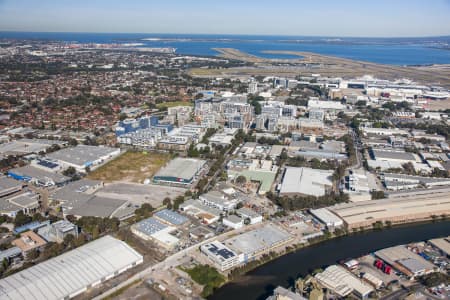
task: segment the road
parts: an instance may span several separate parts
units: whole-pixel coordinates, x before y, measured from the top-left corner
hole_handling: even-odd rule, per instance
[[[348,168],[353,169],[358,169],[363,165],[361,164],[362,158],[361,152],[362,148],[362,144],[360,139],[358,135],[354,129],[350,129],[349,133],[353,141],[356,154],[356,158],[357,160],[356,164]]]

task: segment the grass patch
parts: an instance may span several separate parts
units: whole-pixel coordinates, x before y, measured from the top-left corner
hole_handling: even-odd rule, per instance
[[[157,103],[156,106],[158,109],[165,108],[173,107],[178,106],[193,106],[193,104],[192,102],[178,101],[172,101],[174,102],[169,102]]]
[[[181,269],[185,272],[189,274],[192,279],[199,284],[204,286],[202,291],[201,296],[205,298],[213,293],[214,289],[219,287],[227,281],[224,276],[219,273],[216,269],[208,265],[198,265],[190,269]]]
[[[132,151],[128,151],[118,157],[95,170],[89,173],[87,177],[94,180],[99,180],[107,182],[116,181],[121,181],[138,183],[142,183],[146,178],[150,178],[164,165],[170,160],[170,155],[161,153],[152,153]]]

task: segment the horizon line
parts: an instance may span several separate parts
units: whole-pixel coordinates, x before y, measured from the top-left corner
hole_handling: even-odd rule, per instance
[[[336,38],[359,38],[366,39],[375,38],[396,39],[419,38],[441,38],[450,37],[450,33],[445,35],[434,35],[412,36],[358,36],[344,35],[340,36],[336,35],[305,35],[283,34],[266,34],[230,33],[188,33],[176,32],[178,33],[170,32],[165,33],[149,32],[101,32],[73,31],[37,31],[7,30],[0,29],[0,33],[55,33],[78,34],[138,34],[173,35],[211,35],[234,36],[245,36],[278,37],[305,37]]]

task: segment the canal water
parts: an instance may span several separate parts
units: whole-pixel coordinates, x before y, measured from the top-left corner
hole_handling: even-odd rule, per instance
[[[208,300],[261,300],[272,294],[273,289],[280,285],[285,287],[292,286],[298,277],[303,277],[315,269],[325,267],[347,258],[356,258],[380,249],[402,244],[426,240],[450,235],[450,221],[439,221],[441,222],[408,225],[375,231],[354,234],[330,240],[286,255],[259,267],[236,280],[225,285],[216,291]]]

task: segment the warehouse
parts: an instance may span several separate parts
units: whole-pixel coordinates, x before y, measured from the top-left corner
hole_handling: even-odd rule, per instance
[[[339,296],[343,298],[347,296],[352,293],[361,299],[367,299],[369,295],[374,289],[370,286],[366,284],[351,273],[342,267],[336,265],[332,265],[327,268],[321,273],[316,274],[315,277],[320,284],[329,289],[335,293]]]
[[[105,217],[116,217],[120,219],[124,219],[134,214],[136,207],[129,205],[129,201],[125,200],[106,197],[96,195],[95,192],[104,184],[100,181],[84,179],[72,182],[50,195],[50,199],[53,201],[57,201],[60,203],[64,216],[71,215],[78,217],[86,216]]]
[[[272,224],[265,225],[266,226],[243,233],[239,235],[228,239],[224,241],[224,244],[239,254],[239,262],[246,263],[255,259],[260,255],[267,253],[276,248],[289,242],[293,239],[293,236],[277,227]]]
[[[221,210],[225,211],[229,211],[234,209],[238,203],[238,199],[229,196],[222,193],[218,191],[210,191],[210,192],[203,194],[199,196],[199,199],[204,205],[212,207]]]
[[[203,169],[207,161],[198,159],[186,158],[181,158],[177,157],[169,162],[167,165],[157,172],[153,178],[154,183],[163,184],[185,186],[190,186],[196,179]]]
[[[318,109],[329,112],[334,112],[344,110],[346,109],[346,106],[337,101],[329,101],[313,100],[309,100],[308,103],[308,109]]]
[[[263,216],[260,214],[251,209],[245,207],[239,208],[241,209],[236,210],[237,215],[238,215],[245,220],[249,220],[249,224],[255,224],[263,221]]]
[[[445,238],[440,238],[429,240],[429,243],[435,247],[446,256],[449,257],[450,257],[450,236],[449,236]]]
[[[67,142],[55,140],[37,139],[22,139],[6,143],[0,145],[0,154],[7,156],[8,155],[25,155],[34,153],[36,154],[44,152],[50,148],[54,145],[63,146],[67,145]]]
[[[210,224],[215,222],[219,220],[223,212],[215,208],[207,206],[197,200],[189,199],[180,205],[180,211],[183,211],[185,214],[193,216],[199,219],[202,223],[206,224]]]
[[[0,197],[2,197],[21,191],[24,185],[22,182],[6,177],[1,176],[3,177],[0,177]]]
[[[328,229],[333,229],[342,227],[344,225],[343,220],[338,217],[327,209],[325,208],[322,208],[318,209],[311,209],[310,212],[316,218],[325,225],[326,225]]]
[[[236,215],[230,215],[222,219],[223,226],[224,225],[234,229],[238,229],[243,227],[244,225],[244,220]]]
[[[293,195],[298,194],[316,196],[316,197],[323,196],[329,191],[331,190],[333,184],[332,179],[333,171],[327,170],[322,170],[303,167],[286,167],[286,169],[282,181],[280,191],[280,195]]]
[[[234,267],[238,265],[239,263],[238,255],[233,251],[217,240],[212,242],[205,244],[200,247],[200,251],[204,254],[217,266],[220,271],[224,271]]]
[[[361,130],[364,136],[372,135],[385,136],[409,136],[409,132],[405,130],[396,128],[378,128],[362,127]]]
[[[26,166],[12,169],[8,171],[8,176],[9,176],[17,180],[23,180],[21,181],[31,182],[39,186],[43,186],[47,187],[56,185],[59,186],[68,182],[72,179],[64,175],[46,171],[40,168],[33,167],[33,166],[28,165]]]
[[[132,233],[136,235],[145,240],[150,240],[164,247],[165,249],[170,250],[174,248],[178,244],[179,240],[174,236],[170,234],[177,229],[175,227],[166,225],[156,219],[156,218],[151,217],[134,224],[131,228]]]
[[[21,211],[27,214],[31,214],[35,213],[40,206],[40,195],[36,193],[31,191],[26,192],[17,194],[12,196],[4,197],[0,199],[0,214],[4,214],[11,217],[15,217],[17,213]]]
[[[33,299],[40,300],[67,299],[72,298],[84,292],[88,289],[118,275],[143,262],[143,257],[133,249],[125,243],[110,236],[105,236],[78,248],[61,255],[38,264],[15,274],[0,280],[0,299]]]
[[[187,218],[179,214],[178,213],[168,209],[164,209],[162,210],[157,212],[152,215],[162,222],[173,226],[180,226],[188,222]]]
[[[371,152],[375,160],[380,161],[386,161],[403,163],[414,162],[421,162],[421,160],[419,156],[413,153],[407,152],[394,151],[372,150]]]
[[[99,146],[78,145],[75,147],[63,149],[46,155],[51,159],[55,160],[66,167],[74,167],[77,171],[82,173],[86,172],[86,167],[93,169],[114,157],[120,154],[120,148],[115,148]]]
[[[401,245],[383,249],[375,252],[375,256],[376,256],[407,276],[412,278],[434,272],[434,265],[415,253],[409,250],[405,246]]]
[[[394,224],[398,224],[426,220],[431,219],[432,216],[450,215],[450,200],[447,195],[426,196],[422,197],[417,197],[393,198],[374,201],[364,201],[353,203],[340,204],[327,208],[338,216],[343,219],[348,229],[358,228],[362,227],[367,228],[372,227],[375,222],[384,222],[388,221]]]
[[[429,177],[415,176],[400,174],[382,173],[381,178],[387,190],[399,190],[412,189],[416,188],[425,187],[429,188],[439,186],[445,186],[450,185],[450,178],[439,178]]]

